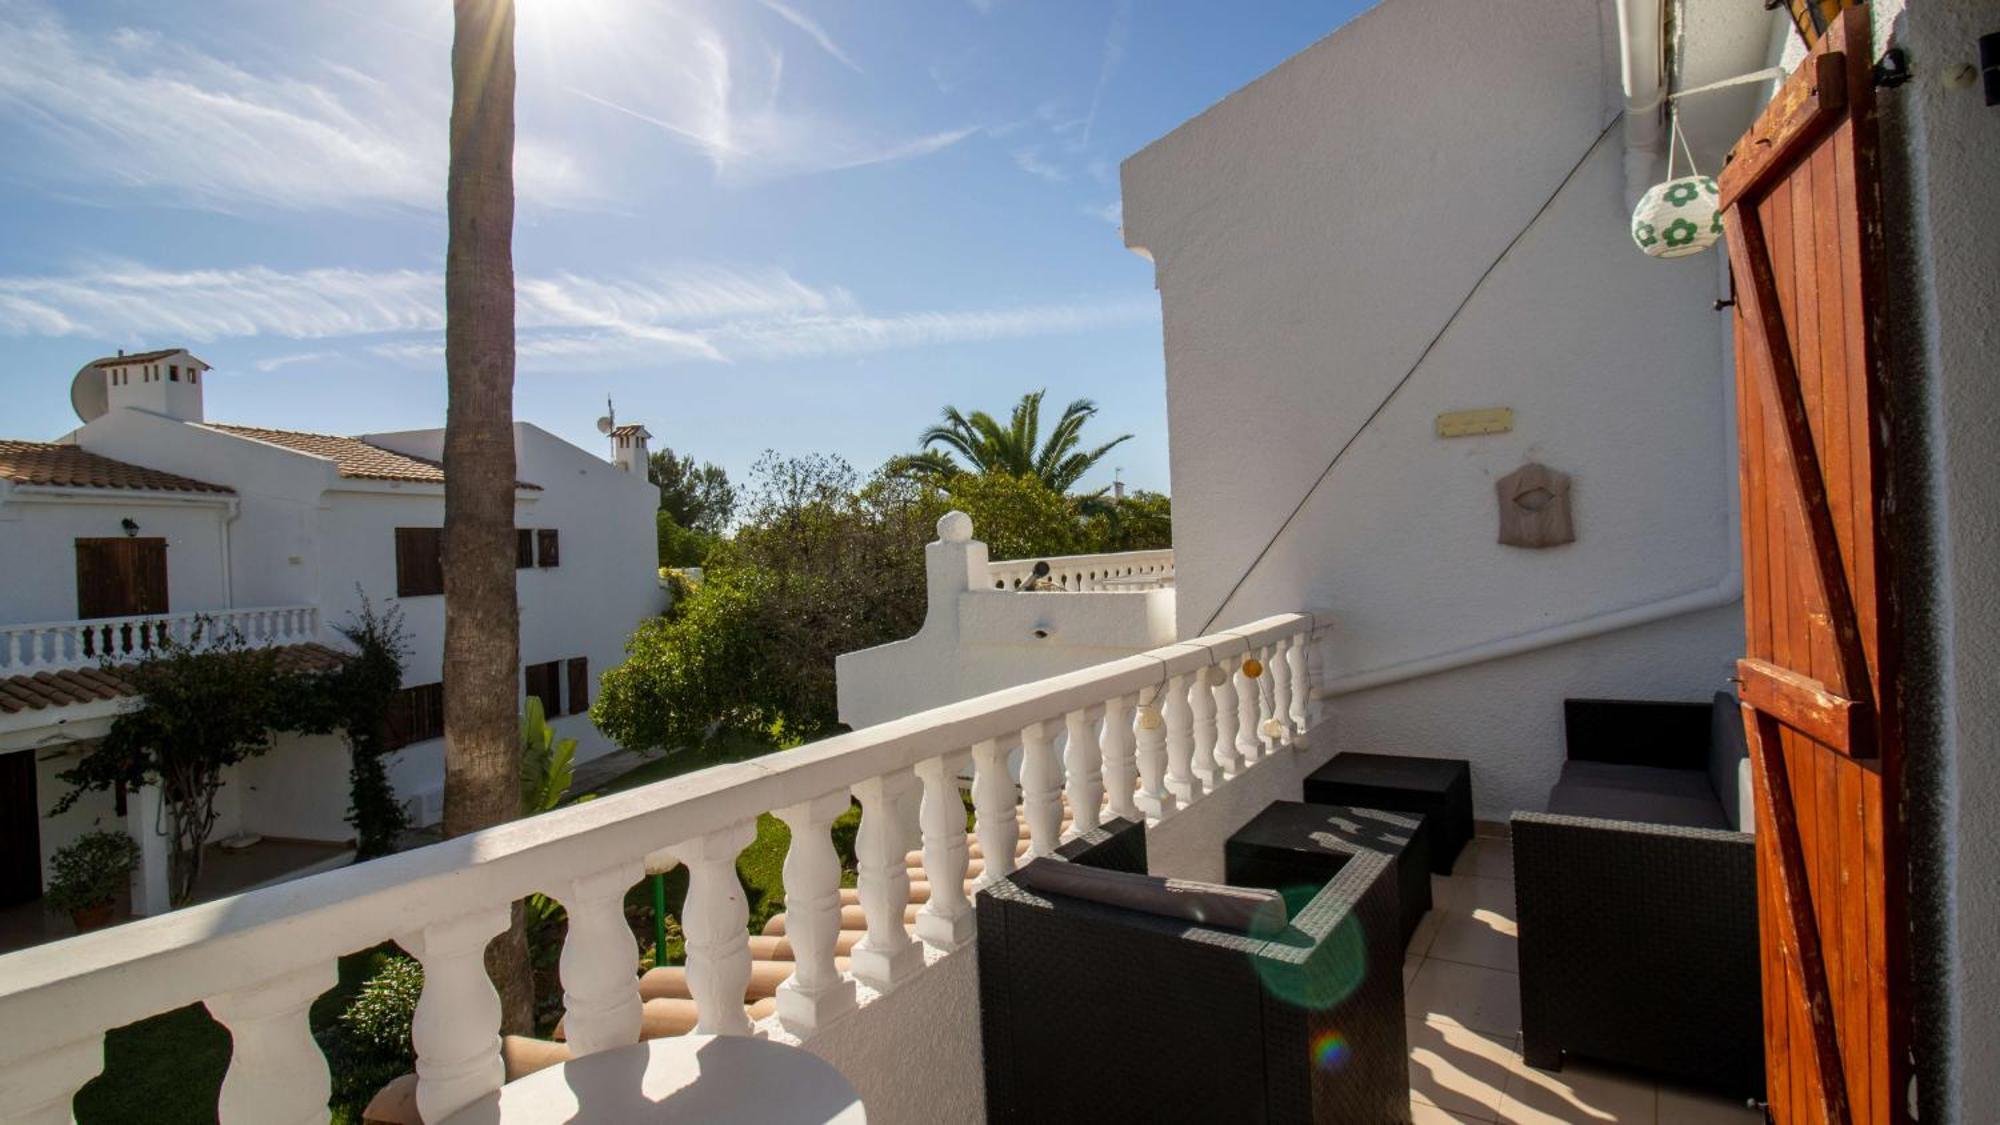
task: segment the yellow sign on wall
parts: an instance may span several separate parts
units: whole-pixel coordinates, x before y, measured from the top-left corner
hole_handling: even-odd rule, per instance
[[[1495,408],[1443,413],[1436,416],[1436,435],[1443,438],[1511,432],[1513,425],[1513,413],[1511,408]]]

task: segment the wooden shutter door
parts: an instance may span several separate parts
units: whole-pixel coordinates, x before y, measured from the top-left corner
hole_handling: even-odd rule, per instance
[[[1868,16],[1864,7],[1843,13],[1737,146],[1719,182],[1737,301],[1735,321],[1745,564],[1746,653],[1738,672],[1755,779],[1761,957],[1769,1103],[1776,1122],[1899,1122],[1907,1119],[1908,1037],[1905,877],[1896,696],[1896,630],[1889,584],[1887,422],[1883,414],[1881,222]]]
[[[35,752],[30,749],[0,754],[0,908],[38,899],[42,892],[39,823],[41,816],[37,794]]]

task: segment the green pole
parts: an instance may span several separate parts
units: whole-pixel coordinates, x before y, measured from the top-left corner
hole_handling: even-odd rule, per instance
[[[666,889],[664,872],[650,875],[654,914],[655,967],[662,967],[667,964],[666,933]]]

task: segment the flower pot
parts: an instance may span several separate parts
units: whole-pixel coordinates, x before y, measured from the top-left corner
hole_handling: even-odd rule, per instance
[[[72,920],[79,932],[84,932],[104,927],[113,921],[116,908],[115,901],[107,900],[100,903],[75,909],[70,912]]]

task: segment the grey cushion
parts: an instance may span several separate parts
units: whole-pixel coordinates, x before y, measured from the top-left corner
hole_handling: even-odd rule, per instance
[[[1056,894],[1153,915],[1168,917],[1241,933],[1273,934],[1284,929],[1288,920],[1284,899],[1278,891],[1178,880],[1040,858],[1013,872],[1013,881],[1039,894]]]
[[[1747,744],[1741,711],[1735,696],[1727,692],[1717,692],[1713,701],[1707,771],[1712,791],[1719,801],[1730,829],[1741,831],[1749,830],[1744,821],[1752,811],[1744,800],[1748,788],[1743,784],[1743,764],[1747,759]]]
[[[1550,792],[1548,813],[1688,827],[1727,829],[1731,827],[1703,772],[1583,761],[1565,762],[1558,785]]]

